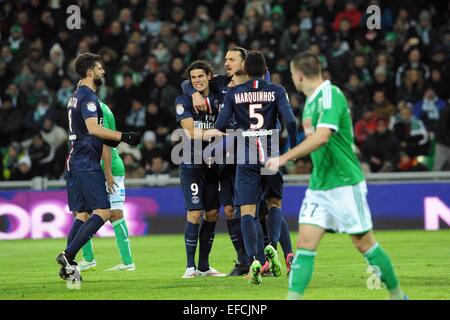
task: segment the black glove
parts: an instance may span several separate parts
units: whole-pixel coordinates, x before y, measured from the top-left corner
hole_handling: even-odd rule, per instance
[[[104,144],[110,147],[114,147],[114,148],[118,146],[120,143],[120,141],[116,141],[112,140],[103,139],[103,144]]]
[[[121,137],[121,141],[133,146],[137,146],[141,141],[141,136],[139,133],[135,132],[126,132],[128,133],[123,132]]]

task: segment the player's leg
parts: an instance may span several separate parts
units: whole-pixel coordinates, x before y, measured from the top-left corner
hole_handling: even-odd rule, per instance
[[[281,230],[282,217],[281,210],[281,206],[282,200],[276,197],[269,197],[267,200],[268,211],[267,220],[267,228],[269,244],[276,248],[279,241]]]
[[[118,247],[122,263],[107,270],[108,271],[135,271],[135,265],[132,256],[129,236],[128,227],[123,214],[125,198],[125,191],[124,176],[114,176],[114,181],[116,185],[113,192],[110,194],[111,212],[111,217],[110,221],[113,227],[115,235],[117,247]]]
[[[373,269],[375,274],[379,276],[381,280],[386,286],[389,292],[391,300],[405,300],[405,294],[399,284],[392,262],[390,258],[383,249],[376,241],[372,231],[367,232],[367,233],[359,235],[352,235],[351,238],[354,245],[357,249],[364,257],[368,263]]]
[[[376,275],[380,276],[381,281],[385,284],[389,292],[391,299],[404,299],[405,295],[399,284],[392,262],[390,258],[383,249],[376,241],[372,231],[371,213],[367,201],[367,187],[365,181],[355,185],[338,189],[333,193],[333,198],[337,202],[339,201],[345,203],[340,216],[343,220],[338,222],[342,225],[341,229],[351,235],[352,242],[360,253],[364,255],[364,257],[368,263],[373,268]],[[350,225],[344,225],[343,221],[352,221],[354,222]]]
[[[287,275],[289,275],[293,261],[294,257],[289,229],[289,227],[287,221],[282,217],[281,229],[280,234],[280,238],[279,242],[282,248],[285,260],[286,265]]]
[[[227,228],[229,235],[237,256],[237,261],[229,274],[231,276],[240,276],[248,273],[249,265],[248,257],[247,257],[242,236],[239,215],[237,215],[238,207],[234,207],[236,198],[234,194],[234,186],[236,166],[228,164],[219,165],[220,175],[219,193],[220,205],[223,206]]]
[[[93,240],[91,239],[82,247],[82,251],[83,259],[78,262],[78,264],[80,271],[95,270],[96,266],[96,262],[94,257],[93,244]],[[81,218],[85,223],[89,218],[89,214],[85,212]]]
[[[192,278],[199,275],[195,262],[195,256],[199,235],[199,229],[202,218],[203,210],[203,181],[201,168],[197,167],[190,167],[181,165],[179,171],[181,185],[184,197],[185,205],[187,212],[187,217],[184,232],[184,236],[187,262],[186,265],[186,269],[183,278]]]
[[[79,212],[75,211],[74,213],[73,211],[74,222],[69,233],[67,240],[67,247],[70,243],[75,237],[84,222],[86,222],[88,218],[89,217],[87,212]]]
[[[299,224],[297,244],[297,250],[293,262],[289,276],[288,300],[294,300],[303,299],[304,293],[312,277],[317,247],[325,231],[322,227],[308,224]]]
[[[334,220],[327,208],[326,204],[323,200],[322,192],[318,191],[314,191],[307,189],[302,204],[299,215],[299,223],[297,243],[296,244],[297,248],[289,276],[289,286],[287,298],[292,300],[303,299],[305,291],[312,277],[317,247],[325,231],[329,229],[336,229]]]
[[[80,227],[79,231],[75,237],[67,247],[65,251],[65,255],[69,262],[74,261],[76,254],[103,225],[106,221],[110,219],[110,205],[108,196],[105,185],[105,179],[103,171],[99,170],[98,171],[74,173],[76,177],[79,191],[82,196],[82,201],[85,207],[93,211],[92,216]]]

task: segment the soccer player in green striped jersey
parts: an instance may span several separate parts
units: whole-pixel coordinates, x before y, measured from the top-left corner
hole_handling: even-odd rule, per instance
[[[391,299],[407,299],[399,283],[390,258],[376,241],[372,229],[371,215],[367,200],[367,186],[359,163],[353,151],[353,136],[352,123],[346,98],[340,89],[322,78],[320,60],[316,55],[306,52],[295,56],[290,65],[292,78],[297,90],[303,92],[307,97],[302,118],[306,140],[280,157],[269,159],[265,166],[269,169],[275,171],[289,160],[311,154],[313,169],[310,179],[309,187],[306,192],[299,215],[299,233],[297,243],[297,250],[291,270],[289,281],[288,299],[303,299],[305,290],[312,277],[316,249],[325,231],[333,231],[349,234],[354,245],[388,289]]]
[[[110,221],[113,227],[119,252],[121,257],[122,263],[116,266],[105,271],[134,271],[135,269],[131,252],[128,228],[124,217],[123,212],[125,197],[125,187],[124,183],[125,173],[125,169],[124,164],[116,148],[112,148],[104,145],[102,157],[102,168],[104,171],[110,198],[111,212],[111,217]],[[83,260],[79,262],[80,271],[86,271],[90,269],[95,269],[96,263],[94,256],[92,238],[82,248]],[[104,118],[103,127],[116,131],[116,125],[114,115],[107,105],[101,102],[100,103]]]

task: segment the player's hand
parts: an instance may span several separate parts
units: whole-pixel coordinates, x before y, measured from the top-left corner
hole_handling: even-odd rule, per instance
[[[139,133],[135,132],[126,132],[128,133],[123,132],[121,136],[121,141],[133,146],[137,146],[141,141],[141,136]]]
[[[203,136],[202,139],[206,141],[208,141],[213,137],[220,137],[228,135],[217,129],[208,129],[210,130],[206,130],[203,132]]]
[[[279,167],[280,167],[286,164],[286,162],[283,157],[272,157],[274,158],[269,158],[267,162],[265,164],[265,168],[272,172],[274,172],[278,171]]]
[[[202,112],[206,112],[207,111],[207,107],[205,98],[198,92],[195,92],[192,96],[193,107],[196,113]]]
[[[112,194],[114,191],[114,186],[119,187],[117,183],[115,183],[113,176],[111,173],[112,172],[105,172],[105,176],[107,187],[107,189],[108,193]]]
[[[103,144],[104,144],[110,147],[114,147],[114,148],[118,146],[120,143],[120,141],[109,140],[107,139],[103,139]]]

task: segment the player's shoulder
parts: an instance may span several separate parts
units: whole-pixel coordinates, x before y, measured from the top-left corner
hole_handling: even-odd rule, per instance
[[[186,94],[183,94],[176,97],[175,102],[176,105],[181,104],[184,106],[191,106],[192,104],[192,98],[191,96]]]
[[[286,90],[284,86],[280,84],[278,84],[266,82],[266,84],[265,88],[266,88],[272,91],[281,92],[283,93],[287,91]]]

